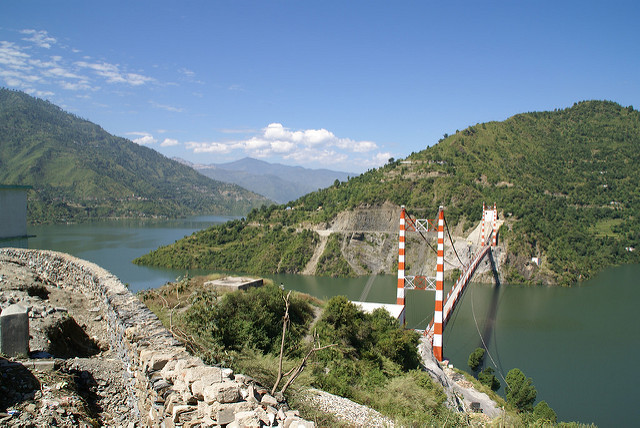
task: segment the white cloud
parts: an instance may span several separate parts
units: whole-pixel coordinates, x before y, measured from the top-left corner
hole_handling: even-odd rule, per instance
[[[178,71],[185,76],[191,78],[195,76],[195,72],[183,67],[184,68],[180,68]]]
[[[165,138],[160,145],[162,147],[167,147],[179,145],[179,144],[178,140],[169,138]]]
[[[138,144],[141,145],[147,145],[154,144],[158,141],[152,135],[146,132],[130,132],[125,135],[139,136],[138,138],[132,139],[133,142]]]
[[[269,140],[282,139],[309,146],[324,144],[335,144],[340,140],[332,133],[324,129],[312,129],[300,131],[291,131],[279,123],[270,123],[263,131],[263,137]]]
[[[86,68],[94,71],[99,76],[105,78],[108,83],[123,83],[132,86],[138,86],[153,82],[155,82],[156,79],[135,73],[130,73],[122,72],[119,65],[105,62],[97,62],[77,61],[75,65],[82,68]]]
[[[389,152],[382,152],[376,154],[371,165],[369,166],[378,166],[386,164],[388,161],[392,156],[393,155]]]
[[[372,151],[377,149],[377,144],[373,142],[367,141],[354,141],[350,139],[340,139],[337,144],[338,147],[355,152],[360,153],[364,153]]]
[[[195,153],[227,154],[237,151],[245,155],[260,158],[280,158],[289,160],[302,165],[320,165],[347,170],[351,170],[383,165],[392,156],[388,153],[374,153],[379,148],[376,143],[369,141],[357,141],[347,138],[340,138],[326,129],[291,130],[280,123],[270,123],[257,134],[241,140],[205,142],[191,142],[185,143],[185,147]],[[234,133],[238,130],[222,130],[227,133]]]
[[[27,38],[23,38],[24,41],[28,41],[33,43],[37,46],[43,48],[50,49],[57,41],[55,38],[48,35],[47,31],[41,30],[39,31],[31,29],[24,29],[19,32],[31,36]]]
[[[84,79],[84,77],[78,75],[70,71],[58,66],[54,66],[44,71],[44,75],[58,78],[79,79]]]
[[[9,86],[16,87],[28,87],[29,85],[40,81],[41,77],[35,74],[32,74],[15,70],[0,70],[0,77],[2,77]]]
[[[48,58],[32,58],[27,49],[12,42],[0,41],[0,76],[8,86],[19,87],[29,93],[49,94],[53,92],[40,88],[35,89],[34,85],[49,85],[54,84],[66,90],[96,90],[100,88],[92,86],[88,77],[80,75],[65,64],[64,58],[59,55],[54,55]],[[37,33],[31,30],[24,30],[23,34],[30,34],[43,40],[47,40],[41,32]]]
[[[133,142],[134,142],[140,145],[147,145],[156,143],[157,141],[154,137],[150,135],[147,135],[133,140]]]
[[[26,93],[30,95],[38,97],[43,98],[55,95],[53,92],[49,91],[41,91],[30,88],[23,91]]]
[[[33,68],[28,65],[27,59],[31,57],[22,51],[20,47],[15,44],[11,42],[5,41],[0,41],[0,65],[8,67],[15,69],[20,69],[27,70]]]
[[[86,90],[90,90],[94,91],[99,89],[99,87],[95,87],[89,84],[89,81],[84,80],[77,82],[73,82],[59,81],[59,84],[63,89],[75,91]]]
[[[233,144],[229,144],[214,142],[209,143],[207,142],[186,142],[185,147],[189,150],[191,150],[195,153],[211,153],[224,154],[229,153],[234,150]]]
[[[178,107],[162,104],[157,103],[153,101],[150,101],[150,103],[153,107],[164,110],[172,112],[176,112],[180,113],[184,111],[184,109]]]
[[[323,128],[319,129],[310,129],[298,131],[292,131],[285,127],[279,123],[270,123],[263,131],[263,138],[270,140],[287,140],[302,146],[312,147],[316,146],[331,147],[336,147],[348,151],[362,153],[372,151],[377,149],[377,144],[369,141],[357,141],[347,138],[338,138],[331,132]]]

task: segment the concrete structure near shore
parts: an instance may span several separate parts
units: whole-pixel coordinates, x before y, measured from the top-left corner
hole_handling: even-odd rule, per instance
[[[27,236],[27,190],[31,189],[31,186],[5,185],[0,185],[0,239],[22,238]]]
[[[386,310],[393,317],[402,323],[401,316],[403,315],[404,307],[403,305],[395,304],[382,303],[366,302],[352,301],[353,304],[357,306],[366,313],[371,313],[378,308],[382,308]]]
[[[221,291],[227,291],[246,290],[252,287],[261,287],[263,284],[263,279],[259,279],[244,277],[227,277],[219,279],[208,281],[204,283],[204,287],[209,287]]]
[[[27,308],[14,304],[1,311],[0,318],[0,353],[10,357],[23,357],[28,356],[29,350],[29,321]]]

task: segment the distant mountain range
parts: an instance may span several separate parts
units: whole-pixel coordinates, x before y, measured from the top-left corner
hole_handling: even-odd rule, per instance
[[[173,159],[191,167],[210,178],[229,183],[233,183],[266,197],[281,204],[294,200],[306,194],[329,186],[335,183],[335,180],[347,181],[349,177],[353,177],[359,174],[334,171],[326,169],[309,169],[298,166],[294,167],[280,164],[274,164],[247,157],[233,162],[207,165],[195,164],[179,158]]]
[[[115,217],[173,217],[200,214],[244,215],[252,209],[272,202],[265,198],[235,185],[213,180],[149,148],[138,145],[127,139],[111,135],[99,126],[64,111],[50,102],[32,97],[22,92],[0,88],[0,184],[29,185],[33,187],[28,196],[28,215],[30,223],[51,223],[69,221],[82,221]]]

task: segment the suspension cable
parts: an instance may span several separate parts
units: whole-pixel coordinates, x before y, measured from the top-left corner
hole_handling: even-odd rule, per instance
[[[437,250],[431,245],[427,239],[422,233],[417,226],[416,223],[406,211],[405,212],[406,216],[412,224],[414,228],[420,235],[425,242],[431,249],[433,252],[437,254]]]
[[[509,386],[504,376],[500,367],[496,363],[480,331],[477,320],[474,307],[474,291],[475,287],[472,287],[471,303],[472,305],[472,313],[477,331],[482,343],[484,348],[489,356],[493,365],[504,382],[507,387]]]
[[[452,239],[452,237],[448,227],[448,223],[445,218],[444,224],[445,223],[446,228],[448,236],[452,246],[454,252],[457,258],[460,263],[461,267],[463,267],[465,269],[468,267],[462,261],[457,252],[455,247],[454,242]]]
[[[414,228],[420,235],[425,242],[433,252],[437,254],[437,250],[431,245],[427,239],[422,233],[417,226],[416,223],[406,211],[405,210],[405,215],[409,220],[412,224]],[[451,266],[456,268],[459,266],[455,263],[451,262],[445,258],[443,258],[443,261],[447,263]],[[461,268],[465,266],[463,262],[461,261],[459,257],[458,258],[459,262],[460,260]],[[455,246],[454,248],[454,252],[456,252],[456,256],[457,256],[457,252],[455,250]],[[450,237],[450,241],[451,241],[453,247],[453,243]],[[446,220],[445,223],[446,225]]]

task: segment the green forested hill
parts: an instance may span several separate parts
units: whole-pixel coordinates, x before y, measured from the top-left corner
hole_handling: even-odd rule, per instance
[[[605,101],[585,101],[563,110],[519,114],[504,121],[478,124],[444,138],[437,144],[402,160],[392,160],[385,166],[298,199],[288,210],[283,206],[251,211],[246,219],[206,230],[151,253],[136,262],[157,265],[241,270],[257,273],[299,271],[310,258],[318,239],[309,229],[315,224],[332,221],[338,213],[358,207],[379,205],[385,202],[407,206],[408,210],[435,213],[439,205],[445,206],[448,223],[468,228],[481,217],[482,202],[497,203],[501,215],[507,222],[501,231],[501,239],[508,249],[508,256],[503,271],[508,282],[539,282],[541,277],[524,277],[523,266],[533,256],[543,257],[547,269],[546,282],[565,284],[588,278],[607,266],[640,261],[640,113],[632,108]],[[336,265],[344,264],[338,247],[331,249]]]
[[[214,181],[177,162],[171,160],[151,149],[135,144],[129,140],[111,135],[97,125],[65,112],[49,102],[34,98],[24,93],[0,88],[0,183],[7,184],[32,185],[34,190],[29,194],[28,210],[30,223],[53,222],[73,220],[78,221],[116,216],[135,217],[165,216],[172,217],[201,213],[224,214],[242,214],[266,202],[266,199],[234,185]]]

